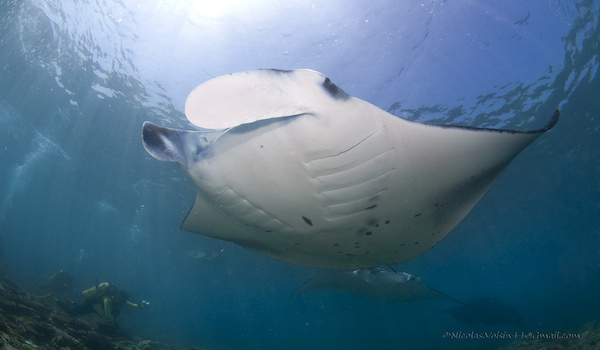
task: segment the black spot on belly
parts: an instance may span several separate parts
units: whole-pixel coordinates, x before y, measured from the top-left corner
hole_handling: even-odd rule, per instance
[[[340,244],[337,243],[333,244],[333,246],[340,246],[338,245]]]
[[[416,217],[423,215],[420,213],[416,214],[413,216]]]
[[[386,220],[385,223],[386,225],[390,223],[390,220]]]
[[[310,226],[314,226],[313,225],[312,221],[308,218],[304,216],[302,216],[303,220]]]
[[[364,234],[368,236],[372,234],[372,232],[370,231],[368,231]]]
[[[415,246],[416,245],[420,244],[420,242],[414,242]]]

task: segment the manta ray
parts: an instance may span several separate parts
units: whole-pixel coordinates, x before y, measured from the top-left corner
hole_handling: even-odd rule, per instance
[[[560,116],[558,110],[543,128],[531,131],[519,131],[429,124],[395,116],[369,103],[349,95],[323,74],[310,70],[285,70],[265,69],[224,75],[205,82],[191,92],[184,106],[187,120],[201,129],[192,131],[176,130],[145,122],[142,129],[143,146],[155,159],[179,163],[197,187],[195,202],[182,224],[181,229],[236,243],[246,248],[283,261],[311,267],[347,270],[363,269],[406,262],[429,250],[457,226],[488,190],[516,155],[542,134],[554,126]]]
[[[334,290],[348,292],[370,299],[382,302],[408,302],[425,300],[430,299],[438,299],[461,303],[461,302],[445,294],[427,286],[420,278],[405,272],[396,272],[385,268],[377,267],[378,268],[350,271],[340,271],[319,275],[310,280],[297,289],[294,293],[295,296],[316,290]]]

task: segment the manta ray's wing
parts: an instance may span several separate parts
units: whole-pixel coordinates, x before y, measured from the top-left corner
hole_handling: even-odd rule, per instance
[[[471,326],[478,325],[509,325],[524,331],[527,328],[524,320],[520,312],[513,307],[508,305],[496,298],[491,298],[479,298],[471,300],[457,307],[442,311],[442,313],[448,313],[458,321]]]

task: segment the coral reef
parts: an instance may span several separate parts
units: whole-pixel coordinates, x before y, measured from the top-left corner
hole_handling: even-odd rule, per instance
[[[68,315],[60,308],[56,306],[54,300],[50,298],[46,299],[35,296],[21,289],[8,279],[0,279],[0,350],[42,349],[101,350],[107,349],[138,350],[202,350],[198,347],[162,343],[154,341],[132,338],[115,326],[84,318],[75,318]]]

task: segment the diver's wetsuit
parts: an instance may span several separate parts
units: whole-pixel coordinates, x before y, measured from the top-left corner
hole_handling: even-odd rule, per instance
[[[67,304],[59,302],[59,305],[68,313],[72,316],[77,316],[96,312],[101,315],[106,317],[111,323],[114,323],[114,319],[120,312],[124,305],[136,309],[140,309],[143,307],[131,302],[122,296],[124,293],[120,292],[114,285],[104,282],[83,292],[83,294],[88,297],[83,304],[78,304],[74,302]],[[85,294],[89,291],[92,291],[92,293]]]

